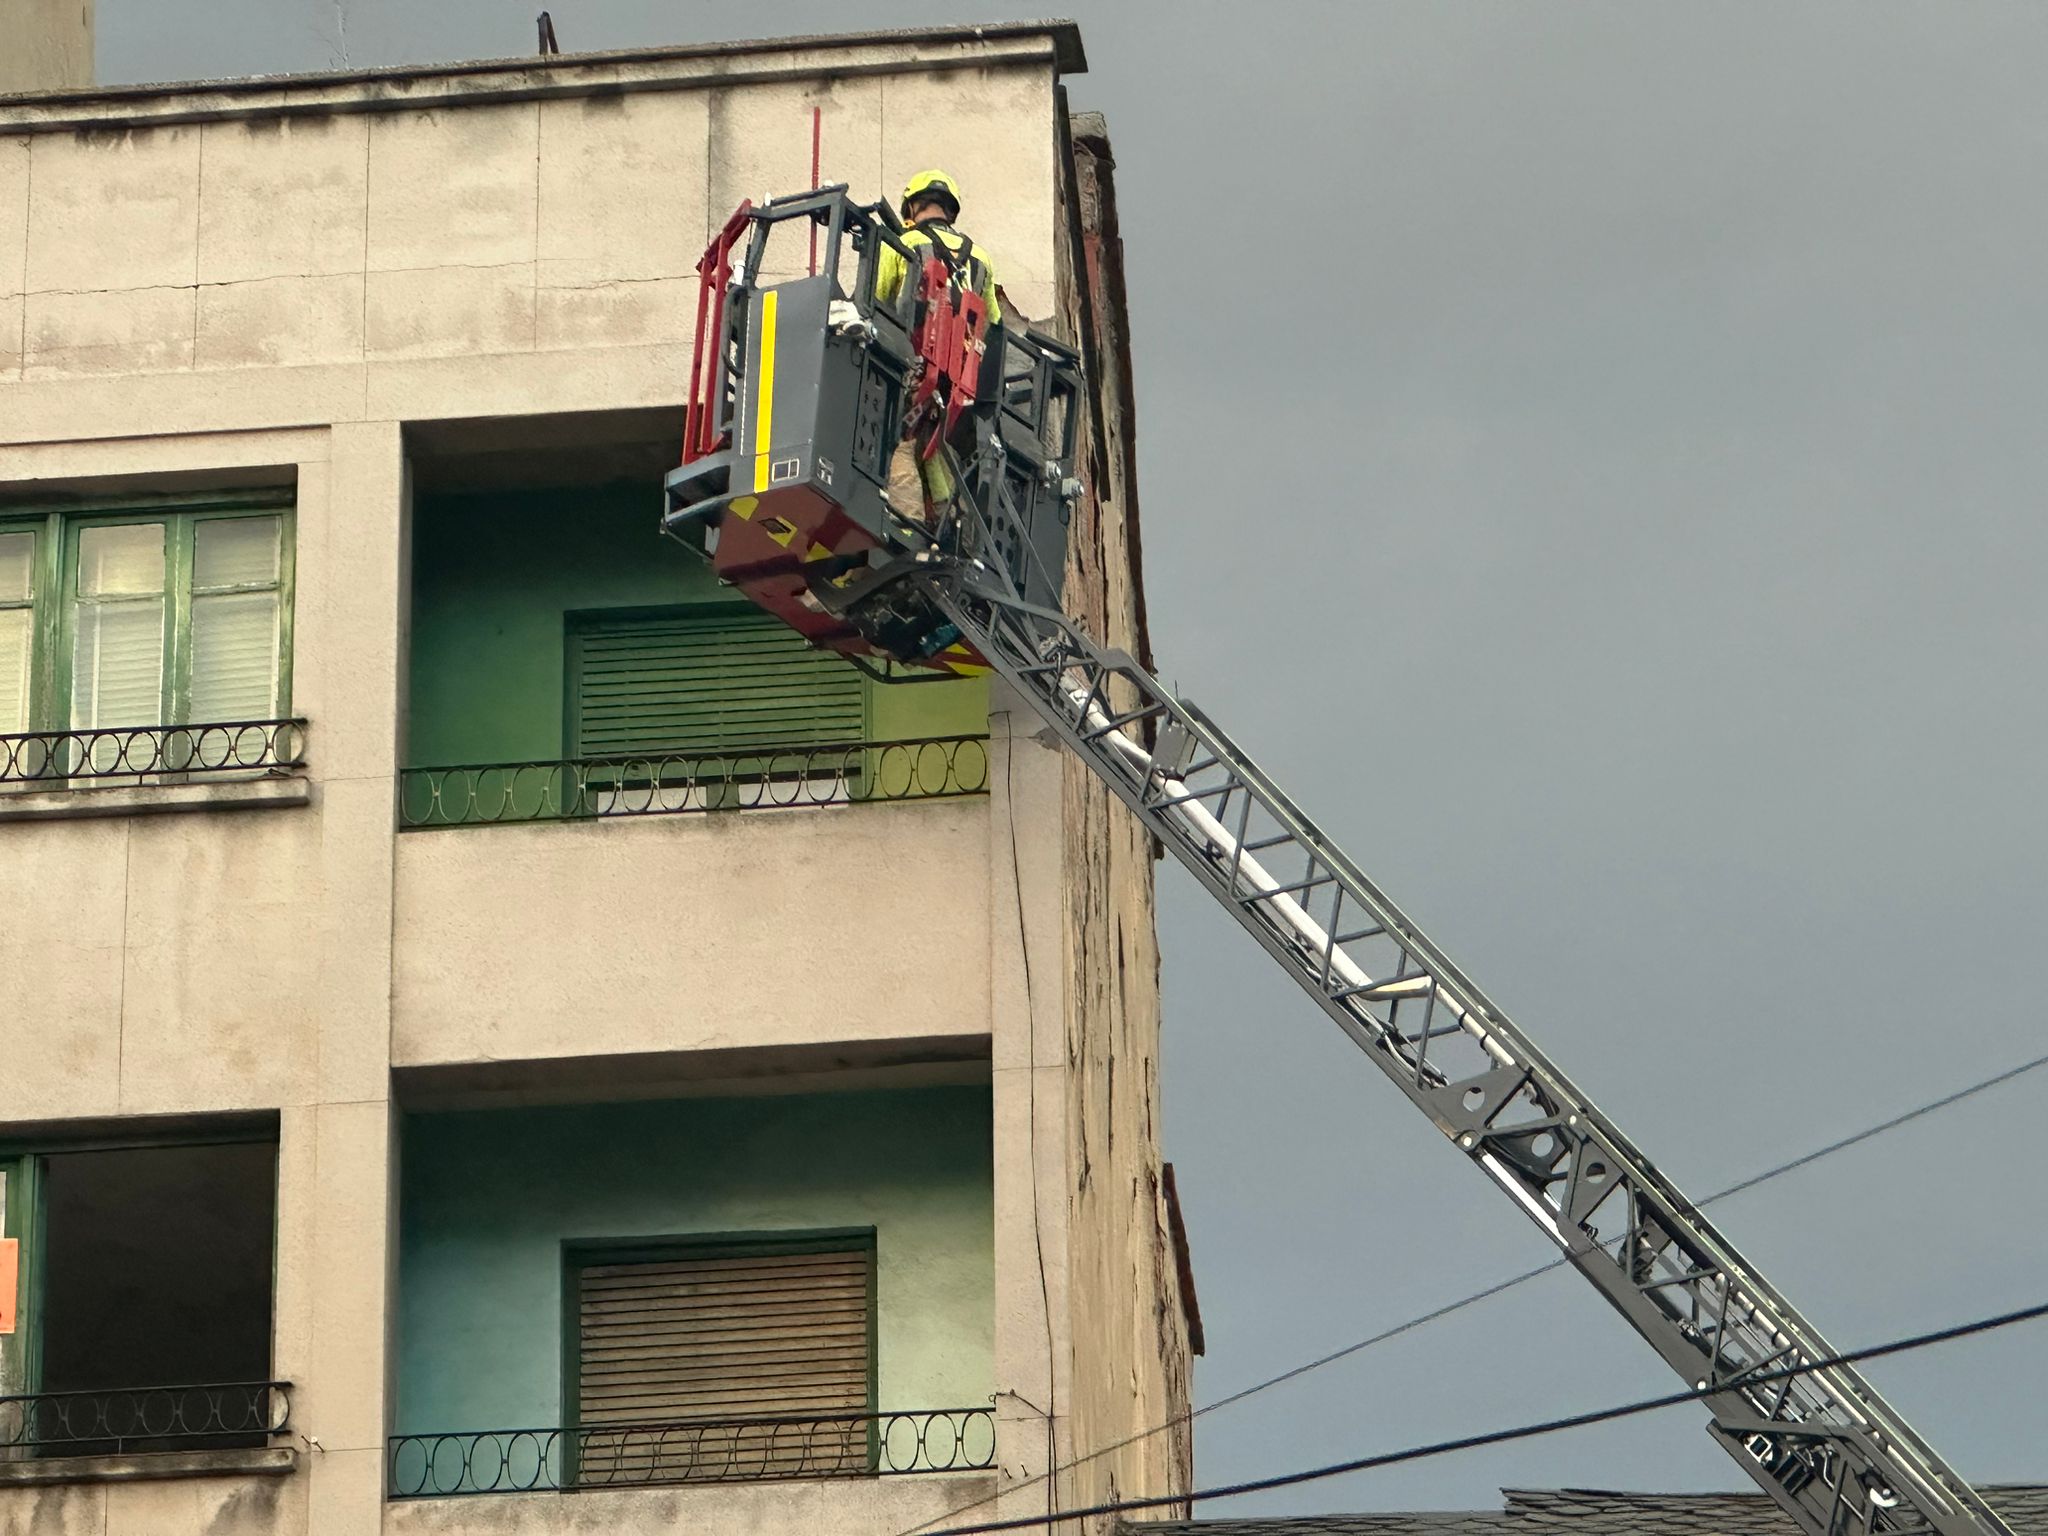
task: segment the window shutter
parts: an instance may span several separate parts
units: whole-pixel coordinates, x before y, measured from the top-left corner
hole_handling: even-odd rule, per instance
[[[583,1426],[788,1415],[860,1414],[870,1409],[870,1310],[872,1250],[860,1249],[809,1253],[769,1252],[730,1257],[677,1257],[650,1261],[588,1264],[579,1274],[578,1421]]]
[[[570,753],[578,758],[717,753],[860,741],[864,731],[863,690],[858,672],[838,657],[811,648],[799,635],[770,617],[747,611],[576,616],[569,631]]]

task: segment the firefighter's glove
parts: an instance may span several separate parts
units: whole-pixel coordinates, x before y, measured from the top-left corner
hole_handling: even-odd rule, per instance
[[[862,314],[856,304],[849,300],[835,299],[828,304],[828,326],[834,334],[871,340],[876,336],[874,324]]]

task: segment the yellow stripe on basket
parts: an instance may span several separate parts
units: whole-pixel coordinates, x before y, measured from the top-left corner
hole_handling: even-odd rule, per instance
[[[779,293],[771,288],[762,295],[757,369],[755,446],[756,454],[754,489],[759,493],[769,487],[774,408],[775,356],[777,340],[777,317]]]

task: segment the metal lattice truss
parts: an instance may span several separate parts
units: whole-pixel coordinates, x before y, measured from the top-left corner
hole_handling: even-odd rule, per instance
[[[965,637],[1436,1126],[1521,1208],[1709,1406],[1712,1434],[1811,1536],[2004,1533],[2010,1528],[1849,1366],[1829,1362],[1835,1352],[1705,1218],[1470,980],[1197,709],[1172,697],[1128,655],[1099,648],[1063,615],[1024,603],[978,563],[946,562],[923,579]]]

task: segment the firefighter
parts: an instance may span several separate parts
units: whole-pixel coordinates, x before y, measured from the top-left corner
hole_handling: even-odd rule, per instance
[[[967,288],[982,295],[990,327],[1002,320],[999,290],[990,258],[967,236],[953,227],[961,208],[958,183],[942,169],[919,172],[905,185],[900,210],[906,229],[902,241],[913,253],[935,245],[947,258]],[[953,480],[938,457],[920,462],[914,442],[907,438],[897,448],[891,462],[887,499],[898,512],[923,522],[927,502],[937,507],[951,498]],[[884,244],[877,263],[876,299],[885,304],[896,302],[910,273],[909,264],[890,246]]]

